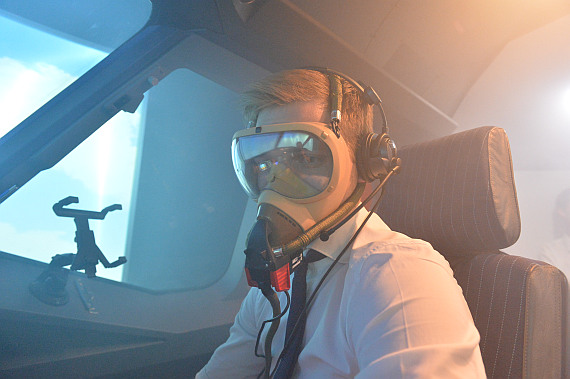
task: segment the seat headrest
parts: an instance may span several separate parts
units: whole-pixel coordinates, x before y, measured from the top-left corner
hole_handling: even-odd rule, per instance
[[[402,171],[390,179],[385,188],[385,193],[377,211],[391,229],[430,242],[435,249],[446,256],[455,256],[472,252],[491,251],[507,247],[515,243],[520,234],[520,216],[514,181],[510,149],[508,139],[504,130],[497,127],[481,127],[431,141],[406,146],[398,151],[402,161]]]

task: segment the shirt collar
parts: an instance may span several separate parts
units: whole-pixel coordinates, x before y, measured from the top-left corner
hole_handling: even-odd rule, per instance
[[[353,236],[362,223],[366,218],[368,214],[367,210],[363,208],[349,220],[332,234],[327,241],[322,241],[319,237],[308,245],[308,248],[313,249],[332,259],[336,259]],[[384,223],[378,215],[374,213],[367,222],[365,226],[356,239],[350,249],[355,249],[373,240],[376,233],[383,230],[390,231],[389,227]],[[339,263],[347,263],[350,258],[350,253],[345,253],[340,259]]]

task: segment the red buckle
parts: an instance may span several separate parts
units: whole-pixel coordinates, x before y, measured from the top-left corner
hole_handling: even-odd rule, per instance
[[[290,269],[288,263],[277,270],[270,273],[271,283],[275,290],[279,292],[289,290],[291,286],[290,279]]]
[[[289,290],[291,286],[290,277],[290,271],[289,264],[287,264],[282,267],[276,271],[270,272],[270,276],[271,284],[275,289],[278,292]],[[257,282],[251,279],[251,275],[247,267],[245,270],[248,285],[252,287],[259,287]]]

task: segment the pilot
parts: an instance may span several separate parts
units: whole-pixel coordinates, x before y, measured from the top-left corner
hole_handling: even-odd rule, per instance
[[[446,260],[427,243],[390,230],[378,215],[360,207],[364,183],[389,176],[399,165],[395,149],[389,137],[372,133],[373,90],[336,71],[316,68],[279,72],[255,84],[243,94],[244,116],[250,127],[236,133],[232,145],[234,168],[245,191],[257,202],[258,216],[247,240],[246,263],[262,245],[261,262],[272,252],[277,256],[286,254],[287,248],[300,250],[301,257],[292,256],[290,266],[293,271],[292,300],[286,313],[289,291],[279,291],[277,312],[268,287],[260,284],[264,277],[249,278],[250,284],[260,287],[251,289],[242,303],[227,341],[218,348],[196,378],[415,378],[479,378],[485,376],[479,345],[479,335],[461,291]],[[381,159],[371,163],[378,154],[368,148],[380,145]],[[289,277],[288,271],[280,280]]]

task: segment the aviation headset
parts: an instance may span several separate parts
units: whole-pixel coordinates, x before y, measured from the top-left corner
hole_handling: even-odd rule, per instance
[[[359,177],[367,182],[371,182],[377,179],[383,180],[391,171],[397,172],[402,161],[398,158],[396,145],[389,135],[386,117],[382,106],[380,97],[373,88],[357,81],[346,75],[338,71],[326,68],[318,67],[307,67],[303,69],[321,72],[327,76],[330,84],[329,97],[329,103],[331,111],[331,128],[337,137],[340,137],[340,128],[342,108],[342,86],[340,78],[351,84],[356,89],[360,92],[366,102],[370,105],[378,105],[382,119],[382,134],[373,133],[369,133],[361,138],[358,145],[355,158]]]

